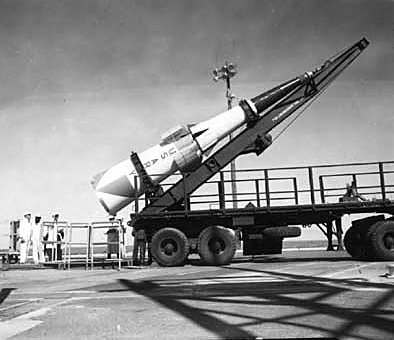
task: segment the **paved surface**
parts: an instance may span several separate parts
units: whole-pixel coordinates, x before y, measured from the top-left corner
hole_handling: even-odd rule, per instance
[[[285,253],[279,256],[258,257],[252,263],[249,258],[238,257],[231,265],[220,267],[201,266],[198,262],[184,267],[170,268],[123,269],[119,271],[110,269],[87,271],[83,269],[72,269],[68,271],[53,269],[0,271],[0,339],[118,339],[143,338],[178,339],[191,338],[198,339],[249,338],[275,339],[324,338],[353,339],[394,339],[394,279],[380,276],[387,272],[386,263],[370,263],[353,261],[343,252],[299,251]]]

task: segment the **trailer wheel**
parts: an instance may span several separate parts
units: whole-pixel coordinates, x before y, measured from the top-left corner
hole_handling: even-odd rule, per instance
[[[368,233],[369,242],[372,255],[374,259],[382,261],[390,261],[394,260],[394,221],[387,220],[376,223],[372,226]]]
[[[277,227],[273,227],[265,228],[262,232],[263,236],[284,238],[289,237],[297,237],[301,235],[301,229],[298,227],[279,226]]]
[[[223,265],[227,264],[231,261],[234,256],[236,249],[236,242],[235,233],[230,229],[220,226],[210,226],[205,229],[200,233],[198,241],[198,252],[201,258],[206,264],[211,265]]]
[[[352,226],[346,231],[343,242],[346,249],[349,254],[354,258],[360,260],[364,260],[368,259],[370,254],[368,244],[368,240],[367,233],[370,227]]]
[[[188,255],[189,248],[189,244],[187,239],[184,233],[177,229],[173,228],[164,228],[155,233],[152,239],[151,245],[151,249],[152,255],[155,260],[159,265],[169,267],[174,266],[178,266],[183,264]]]

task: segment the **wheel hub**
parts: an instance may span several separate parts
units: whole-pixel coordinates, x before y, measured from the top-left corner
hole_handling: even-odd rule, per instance
[[[164,254],[168,256],[173,256],[177,251],[177,244],[172,240],[164,240],[161,244],[161,249]]]
[[[224,241],[220,238],[212,238],[208,243],[209,250],[213,253],[216,254],[220,254],[225,249],[225,245]]]
[[[384,244],[387,249],[391,251],[394,251],[394,234],[390,234],[392,233],[388,234],[384,237]]]

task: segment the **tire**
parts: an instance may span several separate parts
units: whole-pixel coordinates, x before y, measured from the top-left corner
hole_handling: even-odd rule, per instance
[[[381,261],[390,261],[394,260],[394,221],[387,220],[387,221],[378,222],[372,226],[368,233],[370,252],[373,258],[373,259]]]
[[[220,226],[210,226],[205,229],[200,233],[198,241],[198,251],[199,255],[204,262],[209,265],[224,265],[230,263],[234,256],[236,249],[236,242],[235,233],[231,230],[227,228]]]
[[[350,255],[354,258],[358,260],[373,260],[373,255],[371,254],[370,239],[369,234],[370,230],[373,225],[370,226],[366,225],[356,225],[349,228],[345,235],[343,240],[345,248]]]
[[[263,235],[269,237],[277,237],[281,238],[292,237],[297,237],[301,235],[301,229],[298,227],[279,226],[277,227],[273,227],[265,228],[262,232]]]
[[[184,233],[177,229],[173,228],[164,228],[155,233],[152,239],[151,245],[151,249],[152,255],[155,260],[159,265],[167,267],[178,266],[182,265],[186,259],[188,255],[189,247],[189,243]]]
[[[354,258],[360,260],[372,260],[374,257],[373,253],[371,249],[371,230],[373,226],[383,221],[384,221],[384,215],[378,215],[353,221],[352,225],[345,234],[343,241],[346,249],[349,254]]]
[[[345,248],[350,255],[354,258],[360,260],[365,260],[367,257],[367,247],[366,228],[356,227],[358,226],[352,226],[346,232],[343,240]]]

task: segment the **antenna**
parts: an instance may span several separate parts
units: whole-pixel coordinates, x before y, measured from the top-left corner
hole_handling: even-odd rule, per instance
[[[237,73],[237,65],[234,63],[228,63],[226,60],[225,63],[222,67],[213,69],[213,79],[216,83],[220,80],[224,80],[226,83],[226,94],[228,109],[229,111],[232,107],[232,102],[235,97],[231,90],[231,84],[230,79],[234,77]],[[238,208],[237,199],[237,191],[236,174],[236,170],[235,159],[230,164],[230,172],[231,180],[232,196],[233,208]],[[230,133],[230,142],[233,137]]]

